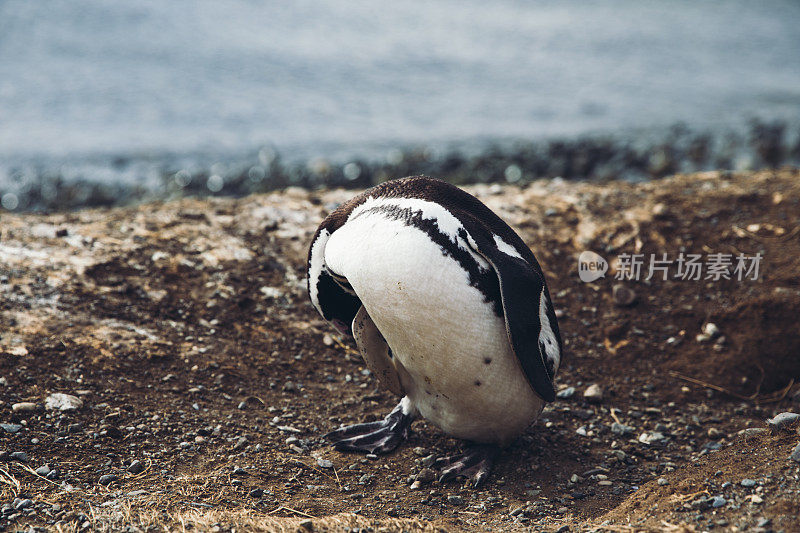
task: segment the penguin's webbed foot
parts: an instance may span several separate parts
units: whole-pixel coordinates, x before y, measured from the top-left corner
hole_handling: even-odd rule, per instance
[[[323,436],[332,442],[336,450],[343,451],[382,454],[389,453],[398,447],[400,443],[408,437],[410,425],[414,418],[413,416],[404,412],[402,402],[388,415],[381,421],[357,424],[343,427],[328,433]]]
[[[473,486],[477,487],[487,479],[491,471],[495,459],[500,449],[494,445],[478,444],[470,443],[462,454],[437,459],[433,466],[441,471],[439,482],[449,481],[461,476],[471,479]]]

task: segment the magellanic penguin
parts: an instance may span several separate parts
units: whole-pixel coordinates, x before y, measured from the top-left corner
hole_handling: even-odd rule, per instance
[[[389,453],[408,435],[409,425],[420,415],[451,436],[469,441],[463,454],[438,460],[442,481],[466,475],[477,485],[487,478],[498,449],[510,443],[538,418],[546,402],[555,400],[553,379],[561,361],[562,342],[554,310],[542,270],[532,252],[509,226],[475,197],[441,180],[418,176],[383,182],[341,205],[323,221],[313,237],[308,256],[308,291],[315,309],[341,332],[352,335],[366,363],[385,387],[403,398],[385,420],[342,427],[326,435],[338,451]]]

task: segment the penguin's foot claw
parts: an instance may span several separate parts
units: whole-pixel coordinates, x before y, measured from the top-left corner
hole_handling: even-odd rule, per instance
[[[439,482],[446,482],[462,476],[469,478],[475,487],[481,485],[488,477],[499,449],[492,445],[486,445],[470,444],[463,454],[437,459],[433,466],[441,471]]]
[[[408,437],[410,425],[414,418],[404,413],[399,405],[382,421],[357,424],[343,427],[327,433],[324,437],[333,443],[334,448],[339,451],[381,454],[389,453],[398,447],[400,443]]]

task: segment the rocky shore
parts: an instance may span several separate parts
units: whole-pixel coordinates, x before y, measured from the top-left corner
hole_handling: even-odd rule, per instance
[[[549,280],[568,352],[558,378],[558,398],[527,433],[504,453],[489,483],[478,490],[456,483],[439,484],[430,467],[436,457],[452,454],[460,445],[421,420],[407,444],[389,456],[365,457],[333,452],[320,435],[338,424],[380,418],[395,401],[370,374],[350,343],[317,317],[304,290],[305,256],[311,234],[324,215],[355,193],[351,190],[290,188],[238,198],[192,198],[50,214],[2,213],[0,238],[0,530],[49,530],[340,531],[473,531],[523,529],[542,531],[793,531],[796,527],[800,472],[797,418],[780,413],[800,412],[800,332],[800,170],[785,168],[755,172],[704,172],[639,183],[541,180],[467,186],[519,232],[537,255]],[[578,278],[578,254],[589,249],[608,261],[606,276],[587,283]],[[700,256],[705,269],[699,279],[680,277],[680,254]],[[646,259],[640,279],[621,279],[627,257],[640,254]],[[736,272],[736,257],[760,258],[758,271]],[[668,277],[648,271],[650,258],[665,259]],[[716,254],[731,261],[723,269],[709,270]]]
[[[800,164],[800,126],[793,122],[763,122],[754,120],[742,131],[697,131],[680,124],[666,130],[583,136],[576,138],[483,142],[466,145],[451,145],[373,149],[370,156],[335,155],[325,158],[292,158],[267,147],[251,154],[223,155],[196,154],[187,156],[134,154],[61,161],[33,160],[0,166],[0,207],[12,211],[47,211],[128,204],[143,201],[212,196],[237,197],[295,186],[313,189],[323,187],[365,188],[393,177],[420,174],[437,176],[457,184],[494,183],[524,185],[542,177],[602,181],[616,179],[635,181],[659,178],[679,172],[694,172],[715,169],[751,170]]]

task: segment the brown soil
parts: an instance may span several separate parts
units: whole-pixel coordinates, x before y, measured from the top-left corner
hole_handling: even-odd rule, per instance
[[[641,184],[537,182],[525,187],[476,186],[468,188],[517,229],[536,254],[547,274],[568,351],[557,382],[578,392],[547,407],[539,422],[505,452],[488,483],[477,490],[457,483],[411,485],[427,456],[453,454],[461,445],[424,421],[416,422],[409,442],[387,457],[371,458],[334,452],[319,436],[334,426],[383,417],[397,401],[366,370],[364,363],[311,308],[304,287],[306,246],[321,217],[353,192],[294,190],[239,199],[190,200],[52,215],[1,215],[0,245],[0,419],[12,432],[0,428],[0,507],[29,498],[32,506],[0,511],[0,528],[99,529],[273,530],[369,528],[391,530],[553,530],[799,531],[800,465],[788,457],[800,438],[794,429],[780,434],[740,430],[765,427],[765,418],[799,407],[792,399],[800,373],[800,171],[788,169],[775,172],[697,174]],[[610,259],[621,253],[763,253],[759,280],[627,281],[638,297],[633,305],[619,308],[612,301],[613,271],[599,281],[584,284],[577,277],[576,256],[588,248]],[[52,391],[77,395],[85,404],[71,413],[44,410],[44,400]],[[700,342],[696,337],[707,322],[716,323],[725,339]],[[581,393],[595,382],[605,391],[600,403],[588,403]],[[57,471],[50,480],[33,472],[44,464]],[[36,411],[11,411],[17,402],[35,402]],[[126,470],[135,459],[146,467],[138,474]],[[99,484],[107,473],[117,476],[110,484]],[[664,438],[641,442],[655,432]]]

